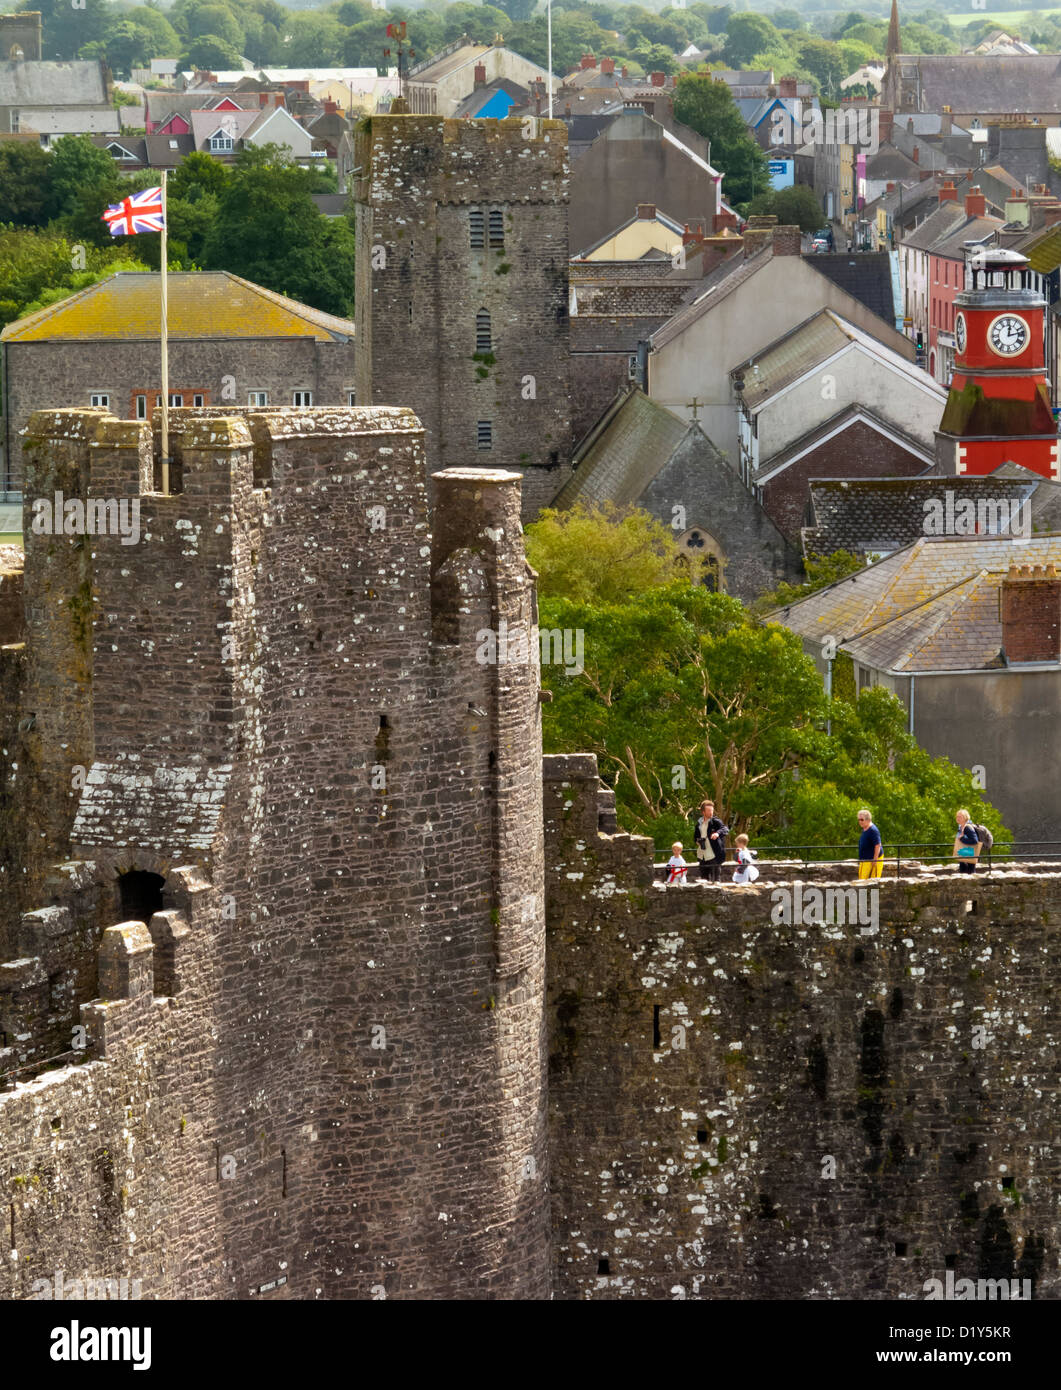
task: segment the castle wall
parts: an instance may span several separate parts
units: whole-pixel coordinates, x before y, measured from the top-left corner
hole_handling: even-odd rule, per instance
[[[651,885],[651,843],[642,837],[598,835],[598,782],[593,757],[545,758],[550,1054],[550,1138],[558,1298],[924,1298],[924,1281],[944,1275],[1033,1279],[1036,1298],[1058,1296],[1057,1158],[1052,1101],[1059,1033],[1057,945],[1061,914],[1061,875],[960,879],[953,872],[879,884],[879,923],[777,925],[768,874],[748,888]]]
[[[170,393],[183,395],[185,407],[191,407],[193,393],[204,394],[206,406],[228,405],[235,410],[248,406],[249,392],[267,392],[267,404],[274,409],[293,405],[293,391],[312,391],[314,406],[344,406],[355,381],[353,342],[324,342],[308,337],[275,339],[244,339],[220,337],[205,341],[171,339],[169,346]],[[99,342],[10,342],[5,348],[7,379],[7,440],[10,488],[28,490],[23,482],[22,431],[35,411],[88,403],[92,394],[107,394],[111,414],[131,420],[136,414],[135,395],[146,394],[152,401],[160,389],[157,339],[150,341],[108,341],[103,351]]]
[[[358,402],[411,405],[425,425],[429,469],[478,463],[523,474],[523,515],[528,519],[551,500],[569,475],[571,441],[568,342],[567,231],[568,171],[564,123],[541,121],[528,139],[521,120],[456,121],[427,116],[376,116],[357,131],[356,164],[367,172],[355,181],[358,280],[355,304]],[[477,362],[476,314],[485,309],[491,316],[492,349]],[[489,245],[489,209],[503,213],[504,246]],[[469,212],[474,208],[483,212],[484,246],[471,246]],[[491,447],[479,446],[478,421],[492,423]]]
[[[502,668],[477,660],[481,629],[529,630],[535,619],[531,579],[519,537],[519,477],[475,470],[440,478],[435,538],[428,531],[422,431],[408,410],[172,412],[172,495],[158,495],[159,463],[141,425],[102,419],[85,454],[95,485],[141,492],[143,539],[123,552],[112,537],[93,552],[95,647],[89,703],[96,755],[78,803],[73,839],[104,902],[94,998],[86,980],[76,994],[90,1059],[0,1093],[0,1151],[12,1155],[11,1200],[43,1203],[38,1217],[18,1216],[16,1297],[57,1268],[142,1278],[144,1297],[493,1297],[546,1296],[549,1284],[543,1028],[544,953],[537,658]],[[114,876],[132,868],[163,876],[163,909],[141,927],[121,923]],[[121,1196],[108,1223],[91,1217],[97,1148],[128,1156],[109,1184]],[[44,1111],[62,1101],[61,1146]],[[66,1211],[67,1241],[49,1210]],[[29,987],[44,967],[23,966]]]

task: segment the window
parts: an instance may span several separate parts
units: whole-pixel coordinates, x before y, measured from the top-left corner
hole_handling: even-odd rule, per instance
[[[248,394],[248,407],[264,407],[268,405],[268,393],[265,391],[250,391]]]
[[[205,405],[204,395],[201,393],[193,393],[193,407],[201,407]]]
[[[479,420],[477,424],[477,447],[481,450],[487,450],[492,448],[492,420]]]
[[[312,407],[313,403],[313,395],[312,391],[295,391],[293,394],[293,407]]]
[[[348,389],[346,393],[347,401],[347,405],[351,407],[356,406],[356,390]]]
[[[178,408],[183,406],[183,395],[180,393],[170,393],[168,399],[170,408],[178,407]]]
[[[90,406],[94,407],[109,408],[109,393],[92,393],[90,396]]]
[[[210,138],[209,147],[211,153],[218,153],[231,152],[235,146],[231,136],[222,132],[219,132]]]
[[[136,419],[142,420],[147,418],[147,397],[143,394],[135,395],[134,406],[134,415]]]
[[[483,249],[485,244],[484,237],[484,224],[483,213],[481,209],[471,209],[469,213],[470,239],[470,245],[472,249]]]
[[[490,353],[492,349],[491,318],[488,310],[482,309],[476,314],[476,353]]]
[[[172,150],[177,150],[179,147],[179,143],[177,139],[171,138],[169,141],[169,148]]]
[[[504,248],[504,220],[503,211],[499,209],[494,209],[489,212],[489,247],[494,248]]]

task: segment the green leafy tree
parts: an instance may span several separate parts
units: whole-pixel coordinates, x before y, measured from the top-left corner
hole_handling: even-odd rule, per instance
[[[208,36],[221,39],[239,52],[242,48],[244,40],[243,27],[229,5],[219,0],[178,0],[171,11],[172,23],[187,40]]]
[[[36,143],[21,141],[0,141],[0,222],[25,227],[39,225],[44,219],[46,205],[50,155]]]
[[[776,215],[780,225],[798,225],[803,232],[812,232],[821,227],[824,221],[824,212],[821,201],[808,185],[793,185],[779,190],[771,190],[756,196],[749,205],[749,213],[759,215]]]
[[[804,21],[799,11],[791,8],[779,8],[773,12],[772,21],[779,30],[801,30],[804,26]]]
[[[147,269],[144,263],[130,259],[126,246],[90,247],[75,247],[63,236],[53,231],[0,226],[0,326],[74,293],[119,269]]]
[[[753,605],[753,612],[765,614],[796,602],[825,587],[865,568],[863,560],[852,552],[839,550],[827,556],[810,555],[804,558],[804,569],[807,575],[806,581],[795,585],[783,582],[775,589],[759,597]]]
[[[512,21],[519,22],[525,21],[531,17],[536,7],[536,0],[501,0],[499,6]]]
[[[95,145],[87,135],[63,137],[53,145],[48,170],[46,209],[49,219],[54,219],[76,240],[101,245],[110,244],[110,233],[102,218],[105,207],[116,202],[121,192],[121,179],[111,156]]]
[[[332,66],[342,63],[345,34],[343,28],[331,15],[312,11],[291,16],[286,28],[284,48],[285,66]]]
[[[180,69],[230,71],[239,69],[241,56],[238,50],[228,43],[216,36],[208,34],[191,40],[179,59]]]
[[[541,597],[563,597],[589,604],[624,602],[652,588],[672,582],[681,555],[672,531],[641,509],[620,509],[609,504],[598,509],[581,504],[566,512],[545,509],[525,530],[527,560],[539,572],[538,590]]]
[[[727,86],[701,74],[684,74],[678,78],[674,99],[674,118],[711,140],[711,164],[724,173],[724,194],[731,203],[743,204],[768,186],[769,178],[766,154],[751,136]]]
[[[819,37],[808,35],[797,40],[795,46],[799,62],[819,83],[822,94],[835,95],[839,90],[839,84],[848,74],[846,62],[838,46]]]
[[[206,237],[203,251],[205,268],[227,270],[328,312],[345,315],[351,311],[354,276],[354,237],[347,220],[322,218],[309,194],[310,176],[291,161],[289,152],[274,145],[241,150],[230,180],[219,198],[217,215]]]
[[[42,16],[42,60],[49,61],[75,59],[84,45],[103,39],[107,28],[116,11],[110,0],[85,0],[84,8],[74,8],[69,0],[26,0],[18,9],[39,11]]]
[[[726,25],[726,42],[724,50],[725,58],[732,68],[739,69],[747,65],[754,55],[777,44],[783,43],[782,37],[773,23],[764,16],[750,12],[732,14]]]

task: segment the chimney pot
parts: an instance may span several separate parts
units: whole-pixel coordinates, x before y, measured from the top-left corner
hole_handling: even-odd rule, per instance
[[[983,217],[986,212],[986,199],[978,186],[974,185],[966,195],[964,201],[965,214],[970,217]]]
[[[615,70],[615,60],[611,58],[602,58],[600,62],[600,71],[602,75],[613,75]]]
[[[596,57],[592,54],[584,54],[581,59],[581,70],[596,69]]]
[[[656,204],[646,203],[637,205],[637,218],[640,220],[653,220],[656,215]]]
[[[650,75],[650,81],[652,86],[657,87],[663,87],[665,83],[665,74],[662,72],[652,72]]]

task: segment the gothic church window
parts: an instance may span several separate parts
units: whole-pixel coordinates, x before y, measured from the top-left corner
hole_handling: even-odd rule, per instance
[[[487,310],[481,309],[476,316],[476,353],[491,353],[492,347],[491,316]]]
[[[693,581],[702,584],[711,592],[724,592],[724,578],[725,558],[717,542],[704,528],[694,527],[676,539],[681,558],[688,566],[689,575]]]

